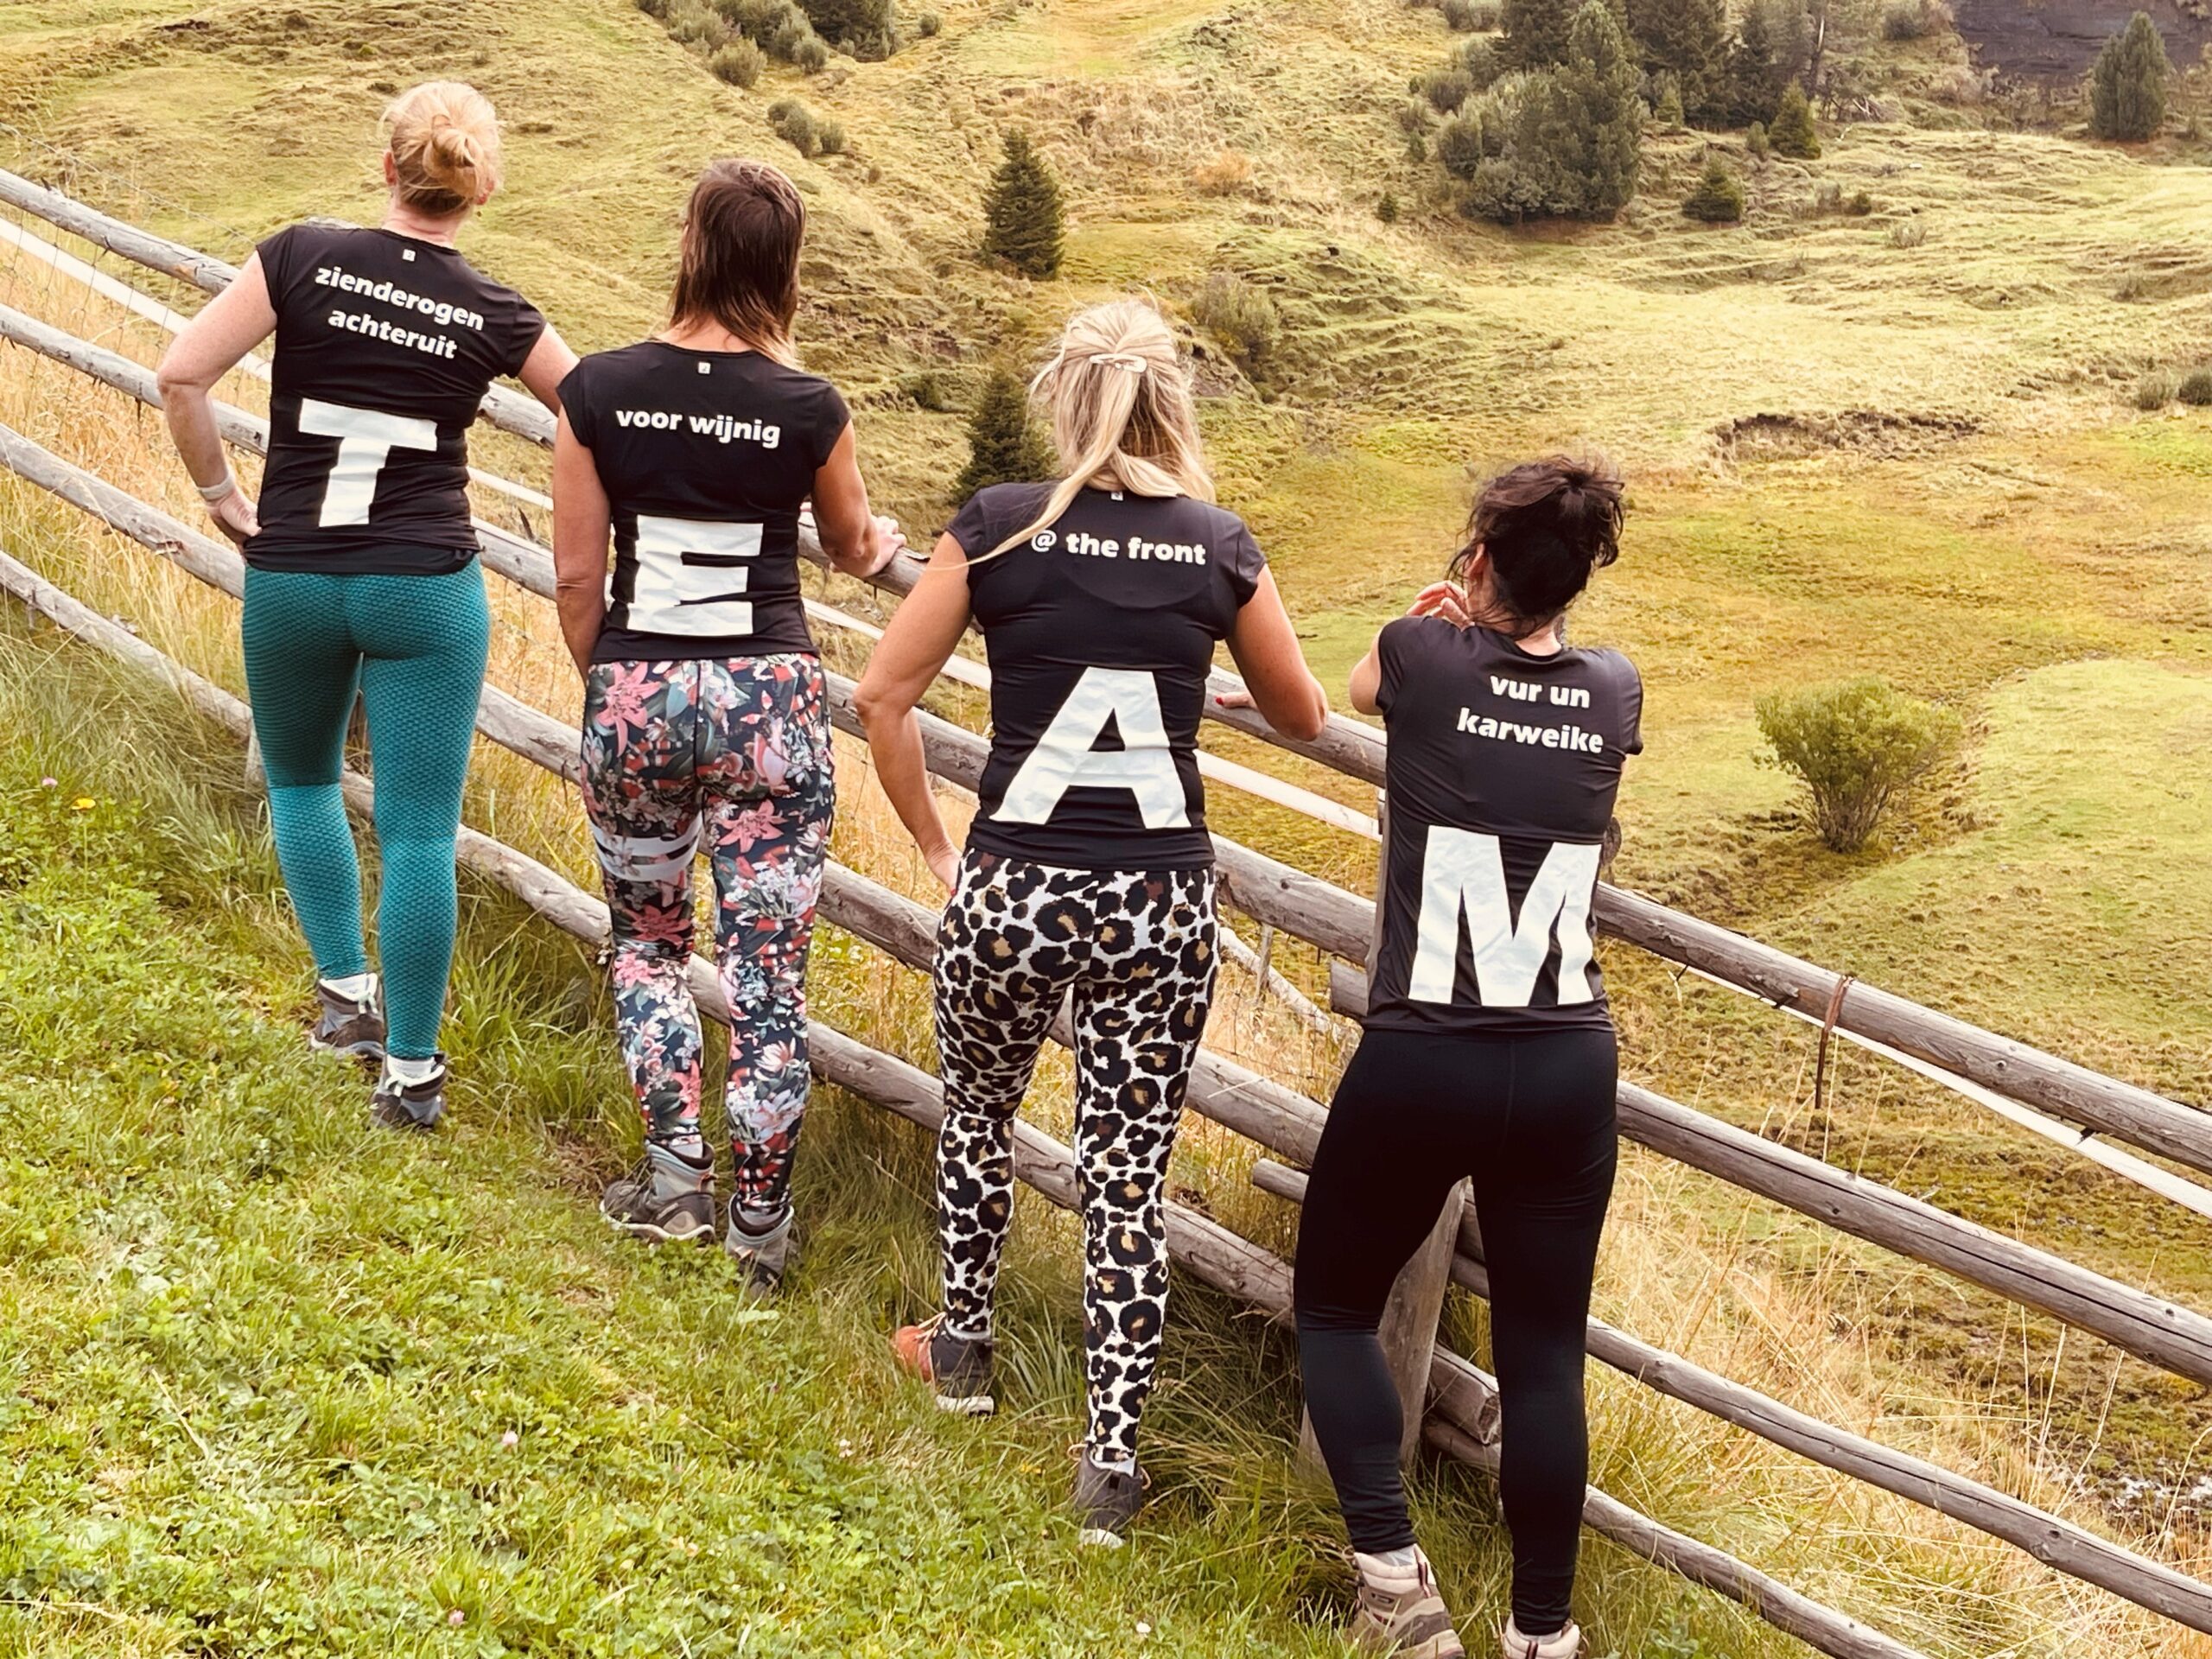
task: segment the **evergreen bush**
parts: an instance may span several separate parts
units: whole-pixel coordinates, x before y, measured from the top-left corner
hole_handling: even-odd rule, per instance
[[[1872,676],[1758,698],[1755,709],[1761,731],[1772,749],[1771,762],[1796,778],[1808,789],[1814,823],[1823,842],[1837,853],[1853,853],[1863,847],[1891,804],[1955,750],[1963,728],[1955,713],[1896,690],[1879,677]]]
[[[2182,404],[2193,407],[2212,406],[2212,368],[2199,367],[2181,377],[2175,394]]]
[[[2139,10],[2122,32],[2108,40],[2096,60],[2091,75],[2091,133],[2098,138],[2121,142],[2143,142],[2154,136],[2164,121],[2168,86],[2173,73],[2161,35],[2147,14]]]
[[[1274,300],[1266,292],[1231,272],[1217,271],[1211,274],[1192,304],[1192,316],[1255,382],[1260,381],[1282,334],[1281,318]]]
[[[1015,130],[1005,135],[1003,158],[985,198],[986,232],[982,251],[988,257],[1001,260],[1035,279],[1050,278],[1058,272],[1064,251],[1065,220],[1059,184],[1025,131]]]
[[[1774,153],[1794,159],[1815,160],[1821,155],[1821,147],[1809,102],[1802,87],[1794,81],[1783,92],[1767,134]]]
[[[1683,204],[1684,214],[1700,222],[1713,224],[1740,222],[1745,213],[1746,196],[1742,181],[1717,152],[1708,158],[1698,185]]]
[[[740,38],[716,48],[708,58],[709,68],[718,79],[728,84],[748,89],[755,85],[766,65],[766,56],[759,46],[748,39]]]
[[[1037,481],[1051,477],[1055,467],[1050,446],[1030,418],[1027,391],[1021,381],[1004,365],[995,365],[988,373],[967,424],[971,456],[953,486],[957,498],[963,499],[981,489],[997,483]]]

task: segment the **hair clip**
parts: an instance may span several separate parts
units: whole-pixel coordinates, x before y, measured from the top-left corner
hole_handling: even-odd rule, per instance
[[[1134,374],[1143,375],[1149,367],[1148,360],[1135,353],[1095,353],[1090,360],[1095,364],[1121,368]]]

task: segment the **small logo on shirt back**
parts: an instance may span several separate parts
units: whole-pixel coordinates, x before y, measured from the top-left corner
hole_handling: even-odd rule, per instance
[[[1049,529],[1038,531],[1031,538],[1031,546],[1039,550],[1049,550],[1056,545],[1058,539],[1056,532]]]

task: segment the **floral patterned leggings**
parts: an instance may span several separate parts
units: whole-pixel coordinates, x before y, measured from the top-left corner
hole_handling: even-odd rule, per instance
[[[821,671],[812,654],[785,654],[734,659],[620,662],[594,665],[588,677],[583,729],[583,786],[612,913],[613,987],[622,1046],[650,1140],[696,1150],[703,1040],[687,976],[693,938],[692,863],[703,847],[716,889],[716,951],[721,985],[734,1014],[726,1099],[738,1203],[756,1214],[779,1212],[788,1203],[791,1161],[810,1089],[804,978],[834,810],[833,756]]]

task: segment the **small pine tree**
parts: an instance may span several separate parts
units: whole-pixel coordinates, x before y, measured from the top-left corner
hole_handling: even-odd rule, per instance
[[[957,495],[963,499],[984,487],[996,483],[1040,480],[1052,475],[1052,461],[1050,448],[1030,418],[1026,388],[1014,374],[1001,365],[989,371],[967,424],[971,457],[954,484]]]
[[[1639,175],[1641,140],[1645,112],[1637,92],[1641,76],[1624,29],[1605,0],[1586,0],[1573,19],[1567,63],[1558,73],[1551,104],[1560,118],[1560,140],[1552,148],[1554,162],[1573,182],[1561,197],[1562,210],[1575,216],[1610,220],[1635,196]]]
[[[1376,206],[1376,212],[1378,220],[1387,225],[1395,223],[1400,216],[1400,204],[1394,192],[1386,191],[1379,198]]]
[[[2164,123],[2172,67],[2158,29],[2145,12],[2138,11],[2123,31],[2108,40],[2096,60],[2091,76],[2091,131],[2097,138],[2139,143],[2154,136]]]
[[[1006,135],[1004,158],[984,199],[987,228],[982,249],[988,257],[1001,259],[1033,278],[1045,279],[1058,274],[1064,247],[1064,214],[1059,185],[1026,133],[1017,130]]]
[[[1755,160],[1763,162],[1771,149],[1767,129],[1763,122],[1753,121],[1747,130],[1745,137],[1746,152]]]
[[[1658,96],[1654,111],[1654,118],[1661,125],[1669,130],[1680,129],[1685,122],[1684,101],[1679,79],[1670,72],[1662,74],[1658,86]]]
[[[1709,156],[1698,186],[1684,202],[1683,212],[1690,218],[1707,223],[1736,223],[1744,217],[1746,194],[1741,180],[1718,153]]]
[[[1802,86],[1793,81],[1783,92],[1767,136],[1774,153],[1800,160],[1816,160],[1822,153],[1809,102]]]
[[[1556,66],[1566,61],[1574,14],[1572,0],[1503,0],[1500,16],[1503,35],[1500,47],[1502,60],[1510,68],[1536,69]]]

